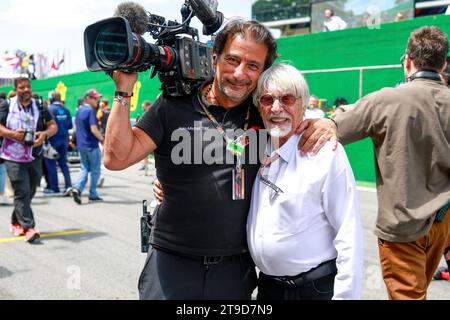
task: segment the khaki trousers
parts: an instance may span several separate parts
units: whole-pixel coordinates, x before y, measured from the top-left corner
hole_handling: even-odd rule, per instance
[[[389,299],[394,300],[402,300],[411,299],[426,300],[427,289],[439,264],[450,234],[450,208],[447,212],[443,221],[439,223],[435,222],[427,235],[415,241],[405,243],[395,242],[391,242],[380,239],[378,241],[381,269],[383,278],[387,288]]]

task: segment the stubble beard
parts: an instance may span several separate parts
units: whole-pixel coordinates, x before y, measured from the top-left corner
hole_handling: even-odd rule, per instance
[[[218,84],[219,91],[228,99],[238,103],[240,103],[244,101],[249,97],[251,93],[247,90],[242,90],[242,92],[237,93],[236,91],[229,89],[227,85],[224,85],[224,81],[219,81]],[[232,91],[233,93],[229,92]]]

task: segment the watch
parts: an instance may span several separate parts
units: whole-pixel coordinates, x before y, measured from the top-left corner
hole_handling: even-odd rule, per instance
[[[335,119],[335,115],[330,115],[332,116],[327,116],[324,118],[331,120],[334,124],[336,126],[336,130],[338,127],[337,123]]]

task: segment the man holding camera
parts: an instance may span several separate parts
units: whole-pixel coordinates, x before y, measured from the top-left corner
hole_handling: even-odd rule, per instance
[[[379,204],[375,233],[378,238],[378,244],[382,274],[390,299],[426,299],[427,289],[443,253],[450,231],[450,90],[441,81],[439,73],[445,68],[449,45],[448,38],[439,28],[427,26],[413,31],[408,40],[406,51],[401,60],[407,82],[394,88],[385,88],[364,97],[353,105],[339,107],[335,119],[340,140],[344,145],[370,136],[374,145],[376,178]],[[327,137],[336,132],[336,127],[331,120],[317,120],[303,135],[304,144],[302,150],[306,150],[319,139],[323,142]]]
[[[157,172],[165,193],[165,198],[155,217],[147,260],[139,282],[140,299],[250,299],[256,284],[256,273],[246,244],[246,221],[249,208],[252,184],[259,168],[259,163],[251,164],[247,161],[241,165],[238,155],[232,154],[229,147],[236,141],[224,145],[223,140],[229,140],[221,133],[256,129],[262,127],[262,122],[251,100],[251,95],[255,88],[260,74],[271,65],[276,57],[276,43],[267,28],[255,21],[231,20],[217,36],[213,48],[214,79],[207,81],[188,95],[180,97],[161,96],[143,116],[135,127],[131,127],[129,119],[131,94],[138,75],[114,71],[112,77],[116,85],[114,104],[107,127],[105,147],[105,166],[112,170],[121,170],[135,164],[154,151]],[[222,152],[211,165],[202,159],[199,164],[195,159],[203,154],[209,144],[195,142],[203,131],[221,132],[217,141]],[[202,146],[189,155],[189,161],[177,165],[172,153],[179,141],[172,141],[172,135],[178,132],[188,133],[190,139],[189,146]],[[201,123],[202,131],[195,129]],[[225,158],[231,158],[233,162],[227,162]]]
[[[18,78],[13,82],[17,96],[0,104],[0,135],[3,139],[0,151],[0,158],[4,160],[14,193],[14,209],[12,215],[11,231],[16,236],[25,235],[25,239],[30,243],[39,238],[39,232],[35,227],[35,222],[33,212],[31,208],[31,202],[41,178],[42,172],[41,162],[42,154],[42,143],[57,132],[57,126],[52,116],[47,109],[37,103],[35,99],[31,99],[31,84],[29,78]]]

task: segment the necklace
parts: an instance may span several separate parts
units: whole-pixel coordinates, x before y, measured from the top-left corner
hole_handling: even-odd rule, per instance
[[[212,87],[212,83],[208,85],[205,91],[203,96],[206,102],[208,102],[208,98],[210,91],[211,93]]]

